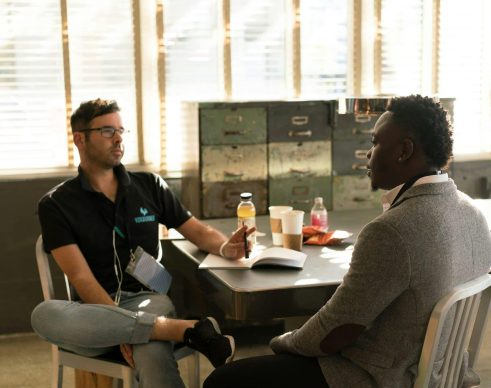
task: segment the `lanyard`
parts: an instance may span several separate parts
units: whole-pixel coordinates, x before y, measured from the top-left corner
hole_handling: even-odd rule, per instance
[[[421,178],[427,176],[438,175],[442,174],[440,170],[436,171],[431,171],[420,174],[415,176],[406,182],[399,191],[398,193],[392,202],[391,206],[389,207],[392,207],[396,202],[408,189],[412,187],[417,180]]]

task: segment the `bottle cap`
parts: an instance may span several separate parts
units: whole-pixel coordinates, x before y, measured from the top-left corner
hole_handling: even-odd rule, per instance
[[[244,200],[247,200],[252,198],[252,193],[246,192],[240,194],[240,198]]]
[[[323,202],[323,198],[321,197],[315,197],[314,201],[316,202],[314,203],[321,203]]]

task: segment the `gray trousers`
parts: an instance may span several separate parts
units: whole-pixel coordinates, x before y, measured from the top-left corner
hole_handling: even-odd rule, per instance
[[[43,302],[34,309],[31,316],[31,323],[34,330],[40,337],[64,349],[86,356],[96,356],[118,348],[123,343],[133,344],[133,354],[137,379],[141,388],[155,387],[184,388],[184,384],[180,376],[177,363],[173,355],[173,346],[171,342],[149,340],[153,325],[157,316],[175,317],[175,310],[169,296],[144,291],[136,293],[122,291],[119,307],[103,305],[87,304],[62,300],[52,300]]]

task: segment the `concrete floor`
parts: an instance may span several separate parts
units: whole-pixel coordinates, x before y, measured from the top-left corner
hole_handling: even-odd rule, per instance
[[[13,335],[0,336],[0,388],[50,388],[51,355],[50,345],[33,334],[19,334]],[[267,345],[268,338],[273,334],[270,330],[257,336],[258,329],[252,331],[241,331],[236,335],[237,345],[236,359],[263,354],[272,353]],[[477,371],[481,378],[481,388],[491,388],[491,320],[489,321],[477,368]],[[206,358],[201,356],[201,376],[202,382],[209,374],[213,368]],[[74,388],[74,372],[69,368],[65,368],[64,388]],[[181,373],[185,382],[187,377],[185,360],[179,362]]]

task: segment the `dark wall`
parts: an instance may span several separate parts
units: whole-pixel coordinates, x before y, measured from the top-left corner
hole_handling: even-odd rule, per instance
[[[16,181],[0,181],[0,189],[1,197],[0,212],[2,219],[0,226],[0,309],[3,313],[0,316],[0,334],[31,331],[29,317],[34,306],[43,300],[35,258],[34,246],[37,236],[41,233],[36,213],[38,199],[52,187],[65,179],[61,177],[56,178],[20,180]],[[59,270],[56,277],[58,284],[61,280],[61,275]]]
[[[36,211],[39,198],[51,188],[67,178],[57,177],[55,178],[41,178],[20,180],[0,181],[0,214],[2,218],[0,225],[0,308],[0,334],[23,332],[31,331],[30,322],[30,314],[33,308],[43,300],[35,259],[34,246],[36,239],[40,232]],[[491,186],[491,161],[475,161],[477,162],[456,163],[452,166],[451,174],[461,190],[476,198],[489,198]],[[63,290],[63,282],[61,272],[54,266],[56,289]],[[181,181],[176,179],[166,180],[177,194],[181,195]]]

